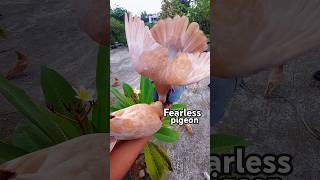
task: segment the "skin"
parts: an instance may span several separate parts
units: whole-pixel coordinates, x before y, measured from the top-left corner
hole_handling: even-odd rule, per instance
[[[124,177],[127,173],[136,159],[143,149],[145,144],[149,141],[151,137],[146,137],[144,138],[127,141],[119,141],[114,148],[110,154],[110,180],[119,180],[124,178]]]

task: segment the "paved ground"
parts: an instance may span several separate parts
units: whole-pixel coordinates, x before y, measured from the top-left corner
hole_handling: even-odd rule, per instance
[[[180,103],[185,103],[189,109],[202,110],[203,114],[199,124],[193,126],[194,135],[190,137],[183,127],[175,127],[180,133],[180,140],[176,143],[163,146],[166,148],[169,155],[172,160],[174,172],[168,174],[167,179],[177,180],[192,179],[204,179],[202,173],[205,171],[209,172],[209,136],[210,132],[209,111],[209,104],[210,94],[208,85],[209,81],[209,78],[200,83],[198,87],[194,88],[193,86],[188,87],[180,101]],[[111,51],[111,79],[118,78],[120,82],[125,82],[138,89],[139,87],[139,75],[136,73],[131,64],[127,48],[120,48]]]
[[[248,86],[254,94],[240,88],[237,91],[231,102],[223,119],[222,124],[218,124],[215,130],[217,131],[240,136],[247,138],[253,143],[247,150],[250,152],[256,152],[261,154],[268,153],[287,153],[293,156],[293,162],[294,170],[291,175],[282,179],[295,180],[320,180],[320,145],[319,140],[317,140],[308,133],[303,125],[302,120],[307,121],[312,127],[320,129],[320,83],[312,80],[312,75],[315,71],[320,70],[320,66],[319,62],[320,56],[320,50],[317,49],[293,59],[285,67],[285,79],[280,88],[274,93],[284,98],[267,100],[262,98],[266,84],[268,72],[262,72],[245,79]]]
[[[75,86],[83,85],[84,86],[94,87],[95,71],[95,66],[97,50],[97,45],[81,31],[77,24],[77,20],[72,12],[70,0],[1,0],[0,3],[0,24],[5,30],[8,36],[6,40],[0,40],[0,73],[4,75],[16,60],[15,50],[25,50],[30,63],[26,71],[27,76],[11,81],[25,90],[30,95],[37,100],[42,101],[42,97],[39,74],[41,65],[46,65],[56,70],[63,75]],[[15,126],[25,120],[22,116],[15,112],[15,109],[0,95],[0,139],[8,136]]]

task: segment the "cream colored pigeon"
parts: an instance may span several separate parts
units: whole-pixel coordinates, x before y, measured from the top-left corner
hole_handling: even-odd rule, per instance
[[[110,134],[111,138],[110,143],[110,150],[111,152],[118,139],[119,140],[129,140],[136,139],[153,135],[156,132],[160,129],[162,125],[163,109],[163,104],[159,101],[156,102],[149,105],[147,104],[137,104],[117,111],[110,114]]]
[[[54,146],[28,154],[0,165],[0,178],[14,180],[74,180],[72,179],[81,180],[108,180],[107,153],[107,142],[108,134],[104,133],[100,134],[91,134],[79,137]]]
[[[187,85],[198,82],[210,75],[210,52],[202,52],[207,49],[207,39],[203,32],[199,29],[199,25],[194,22],[190,24],[188,18],[186,17],[175,16],[173,19],[169,18],[157,22],[150,31],[147,26],[145,26],[143,21],[137,16],[133,17],[126,14],[125,17],[125,29],[129,51],[132,59],[132,63],[135,69],[138,73],[151,79],[154,83],[157,92],[159,96],[159,101],[165,102],[167,93],[173,86],[180,85]]]

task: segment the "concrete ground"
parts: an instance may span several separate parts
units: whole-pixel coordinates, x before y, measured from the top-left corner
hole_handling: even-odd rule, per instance
[[[247,149],[248,152],[255,152],[261,154],[272,153],[276,154],[287,153],[293,156],[293,171],[291,175],[282,178],[286,180],[320,180],[320,145],[319,141],[308,133],[302,122],[303,120],[310,124],[311,127],[320,129],[320,82],[313,81],[312,76],[315,71],[320,70],[320,49],[316,49],[293,59],[285,66],[285,78],[280,87],[274,94],[283,98],[274,98],[267,100],[262,97],[266,86],[269,71],[262,72],[244,79],[250,91],[238,88],[220,124],[215,127],[215,131],[240,136],[248,139],[253,143]]]
[[[209,82],[209,77],[198,84],[198,86],[191,86],[187,88],[179,102],[187,105],[188,109],[195,110],[202,110],[203,115],[198,125],[193,125],[193,136],[190,136],[183,127],[173,127],[180,132],[180,138],[178,142],[172,144],[168,144],[161,146],[166,149],[172,161],[173,169],[174,171],[167,175],[166,179],[175,180],[194,180],[204,179],[203,172],[209,172],[209,140],[210,128],[209,115],[210,91],[208,86]],[[127,48],[119,48],[117,49],[111,50],[111,82],[114,78],[118,78],[121,83],[125,82],[129,84],[133,87],[139,89],[139,76],[135,71],[131,64],[131,60]]]
[[[25,72],[27,75],[11,81],[11,82],[25,90],[31,96],[36,100],[43,102],[42,94],[40,84],[40,69],[41,65],[45,65],[56,70],[64,76],[73,86],[77,87],[81,85],[89,87],[94,87],[96,57],[98,49],[98,45],[88,37],[85,33],[80,30],[77,20],[72,10],[70,0],[1,0],[0,3],[0,26],[6,31],[7,39],[0,39],[0,73],[5,75],[10,68],[16,61],[16,56],[14,51],[18,50],[26,53],[29,63]],[[7,137],[12,131],[18,123],[23,123],[26,119],[22,116],[0,95],[0,139]]]

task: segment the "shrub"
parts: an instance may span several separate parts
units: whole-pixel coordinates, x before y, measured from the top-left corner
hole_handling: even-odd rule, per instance
[[[113,17],[111,17],[110,20],[110,25],[111,31],[110,37],[111,35],[110,43],[111,41],[111,45],[115,44],[116,42],[120,43],[127,44],[126,42],[125,29],[124,23],[120,21]]]

